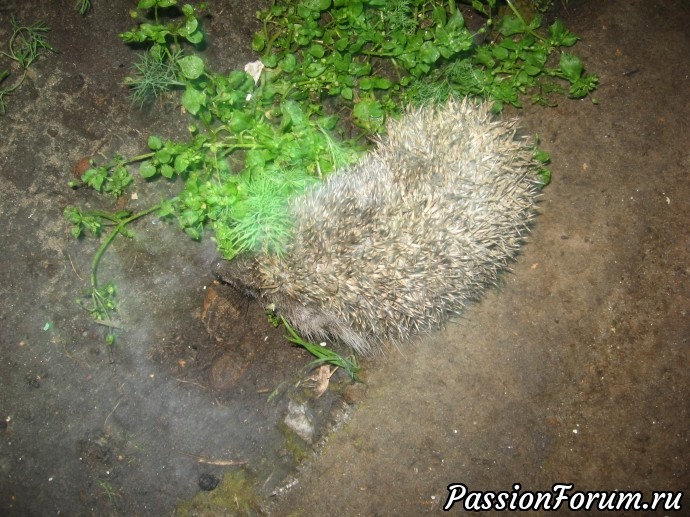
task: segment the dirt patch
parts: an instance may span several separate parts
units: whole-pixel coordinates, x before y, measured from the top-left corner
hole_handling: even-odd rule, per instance
[[[47,9],[35,2],[6,1],[0,9],[0,31],[6,30],[10,13],[27,22],[42,16],[58,53],[39,61],[26,84],[10,100],[8,114],[0,120],[1,217],[0,326],[0,513],[11,515],[167,515],[180,504],[180,512],[248,513],[266,511],[279,515],[409,515],[438,511],[447,497],[447,484],[460,481],[473,490],[510,490],[516,481],[526,490],[548,489],[556,482],[575,483],[577,489],[688,490],[688,356],[689,324],[688,145],[690,9],[682,0],[600,2],[571,0],[562,14],[569,29],[583,37],[576,51],[601,78],[598,102],[561,100],[557,108],[527,107],[518,113],[526,130],[539,134],[553,161],[553,182],[544,192],[530,242],[502,285],[447,328],[378,361],[365,363],[367,387],[350,387],[339,371],[324,396],[314,398],[318,377],[305,385],[308,354],[287,345],[259,308],[215,283],[210,269],[217,256],[212,241],[187,241],[176,227],[150,218],[136,225],[133,240],[116,242],[102,265],[101,276],[118,280],[123,327],[116,347],[105,346],[102,332],[73,301],[86,285],[94,242],[73,240],[61,213],[68,204],[108,208],[107,199],[66,188],[76,162],[85,156],[135,155],[143,151],[149,133],[181,138],[188,121],[174,104],[158,104],[143,112],[133,108],[122,82],[135,56],[116,36],[131,26],[129,1],[95,2],[92,12],[82,19],[67,3]],[[231,70],[254,58],[248,44],[256,27],[254,2],[215,6],[204,24],[210,41],[205,55],[215,70]],[[137,185],[138,200],[125,201],[135,211],[178,187],[159,182]],[[234,507],[216,494],[245,494]],[[295,473],[295,462],[306,459],[305,467]],[[320,445],[318,458],[310,456],[313,445]],[[336,423],[343,429],[325,438]]]

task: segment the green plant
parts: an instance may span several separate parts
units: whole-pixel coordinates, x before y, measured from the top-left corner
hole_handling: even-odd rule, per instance
[[[50,29],[41,22],[30,25],[22,25],[12,16],[10,21],[12,34],[7,45],[7,51],[0,51],[1,55],[18,64],[21,70],[21,76],[12,86],[0,89],[0,114],[6,113],[5,97],[10,95],[23,84],[28,72],[28,68],[46,51],[54,52],[53,48],[44,36]],[[8,78],[10,73],[7,69],[0,73],[0,84]]]
[[[194,67],[194,56],[183,57],[182,42],[194,45],[202,43],[203,37],[197,11],[193,6],[186,4],[178,11],[183,15],[170,23],[162,23],[162,13],[177,8],[177,0],[142,0],[138,3],[137,10],[131,12],[132,19],[145,19],[144,11],[152,11],[155,23],[143,22],[129,31],[120,34],[121,39],[128,43],[149,46],[134,66],[133,74],[125,79],[125,84],[130,86],[134,102],[142,106],[164,93],[176,88],[183,87],[185,77],[190,75],[190,67]]]
[[[89,0],[77,0],[75,6],[76,10],[82,15],[84,15],[90,10],[91,6],[91,1]]]
[[[352,379],[359,382],[358,374],[360,370],[359,365],[355,356],[353,356],[349,359],[344,358],[324,345],[321,345],[307,341],[300,336],[296,332],[281,315],[280,320],[288,332],[285,339],[296,345],[304,348],[316,358],[306,367],[309,369],[322,364],[328,364],[342,368],[349,374]]]
[[[135,73],[131,76],[126,78],[124,82],[131,88],[133,102],[142,106],[172,89],[185,85],[177,78],[180,73],[178,62],[180,51],[166,52],[164,47],[160,45],[154,45],[142,54],[134,67]]]
[[[582,98],[597,87],[598,76],[584,73],[584,65],[574,54],[562,51],[558,63],[553,63],[553,57],[557,50],[573,46],[580,38],[567,30],[561,21],[556,21],[543,33],[541,16],[535,15],[528,23],[511,0],[506,0],[510,13],[495,20],[496,0],[484,2],[473,2],[473,6],[488,17],[484,32],[494,28],[491,40],[454,60],[441,63],[439,67],[412,87],[413,97],[439,101],[451,95],[484,97],[492,100],[496,110],[501,110],[504,104],[522,107],[522,97],[528,97],[535,104],[554,105],[553,94],[566,94],[563,82],[568,86],[567,95],[572,98]]]
[[[511,13],[497,19],[497,0],[472,1],[473,8],[486,17],[485,25],[475,33],[470,31],[461,12],[454,3],[428,0],[371,0],[364,2],[350,2],[343,0],[314,0],[301,2],[274,0],[270,8],[258,14],[264,28],[253,38],[253,48],[262,54],[262,61],[269,70],[266,77],[271,92],[278,96],[309,104],[316,113],[322,112],[328,98],[335,98],[351,115],[350,121],[368,134],[382,130],[386,117],[398,112],[402,104],[443,101],[450,96],[479,96],[493,100],[498,111],[504,103],[521,106],[520,95],[531,95],[535,102],[546,103],[546,94],[565,91],[556,81],[570,83],[568,92],[571,97],[583,97],[596,86],[597,76],[586,76],[579,60],[571,55],[561,60],[558,66],[546,66],[556,49],[573,46],[578,38],[566,30],[561,22],[554,23],[545,35],[541,33],[541,17],[537,16],[527,23],[511,0],[506,1]],[[489,43],[479,44],[476,38],[482,34],[491,36]]]
[[[94,210],[83,211],[75,207],[67,207],[64,212],[65,216],[72,225],[72,235],[77,238],[87,231],[96,236],[101,236],[104,226],[113,227],[100,245],[91,262],[90,287],[78,302],[82,308],[88,311],[94,320],[108,328],[105,342],[111,345],[115,342],[114,329],[119,328],[119,324],[113,319],[113,315],[117,310],[117,305],[115,300],[116,286],[112,281],[101,285],[98,280],[98,267],[103,255],[115,238],[119,235],[131,238],[134,234],[126,227],[131,223],[157,210],[161,210],[162,205],[158,204],[134,214],[128,211],[110,213]]]
[[[115,289],[95,295],[100,287],[95,275],[98,261],[117,234],[128,234],[127,225],[150,213],[173,217],[190,237],[197,239],[210,229],[220,251],[228,260],[244,252],[282,253],[289,241],[291,224],[287,207],[290,199],[333,171],[355,161],[362,154],[368,140],[383,129],[387,118],[398,114],[406,104],[443,101],[450,96],[472,95],[491,99],[498,111],[507,103],[518,107],[526,96],[541,104],[551,104],[550,94],[567,90],[570,97],[582,97],[597,86],[596,75],[586,75],[580,59],[565,51],[556,59],[557,50],[574,45],[578,39],[557,21],[545,32],[537,15],[528,22],[510,0],[499,17],[498,0],[472,1],[473,10],[486,18],[483,27],[472,33],[455,1],[425,0],[274,0],[269,8],[258,13],[263,28],[253,37],[252,47],[261,54],[260,74],[252,76],[242,70],[224,74],[211,72],[195,51],[203,39],[198,9],[189,4],[178,6],[177,0],[141,0],[132,16],[140,24],[120,36],[125,42],[144,49],[132,75],[125,82],[131,87],[134,101],[141,105],[172,88],[181,90],[180,104],[193,118],[186,141],[174,141],[154,135],[148,138],[149,152],[130,159],[117,156],[106,165],[93,165],[73,187],[87,186],[118,197],[133,180],[128,168],[139,162],[139,175],[147,180],[159,177],[182,180],[178,194],[136,214],[79,211],[71,206],[66,213],[78,235],[106,223],[116,226],[100,247],[92,268],[90,311],[98,319],[109,321]],[[539,151],[537,155],[545,164],[549,156]],[[543,170],[544,184],[548,183],[548,169]],[[489,35],[486,44],[479,37]]]

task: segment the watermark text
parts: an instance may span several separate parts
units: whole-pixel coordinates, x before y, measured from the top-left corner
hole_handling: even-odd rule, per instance
[[[519,482],[514,484],[511,491],[470,491],[463,483],[448,484],[448,496],[443,508],[447,512],[458,503],[466,512],[495,510],[528,511],[544,510],[555,511],[565,508],[572,511],[652,511],[656,510],[681,511],[683,492],[653,491],[649,500],[645,500],[643,492],[637,491],[576,491],[573,484],[563,483],[555,483],[550,491],[523,491]]]

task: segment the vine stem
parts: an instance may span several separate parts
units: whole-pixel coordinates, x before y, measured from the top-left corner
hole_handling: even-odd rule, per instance
[[[122,163],[125,165],[129,165],[152,157],[155,155],[155,151],[136,156]]]
[[[91,280],[92,297],[94,308],[101,307],[107,317],[107,322],[104,322],[110,329],[115,327],[110,320],[107,308],[99,301],[98,286],[98,279],[97,272],[98,266],[103,255],[118,234],[124,234],[124,230],[127,225],[161,208],[162,204],[159,203],[123,219],[115,218],[99,213],[103,217],[109,220],[118,222],[116,226],[109,234],[100,246],[92,259],[90,282]]]

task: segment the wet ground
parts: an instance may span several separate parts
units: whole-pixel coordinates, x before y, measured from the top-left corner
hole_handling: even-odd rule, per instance
[[[282,341],[282,331],[271,328],[258,306],[226,296],[228,288],[212,284],[211,265],[216,257],[212,241],[187,241],[175,227],[151,218],[138,223],[134,240],[115,242],[100,272],[118,282],[123,328],[113,349],[73,301],[86,286],[95,241],[74,241],[61,214],[67,204],[107,208],[107,202],[82,190],[67,189],[74,163],[84,156],[135,155],[144,151],[148,134],[182,137],[187,120],[172,106],[155,106],[144,113],[132,108],[122,81],[135,56],[116,36],[130,27],[130,1],[96,2],[93,11],[82,19],[71,4],[6,1],[0,7],[0,30],[7,31],[11,12],[22,21],[45,20],[58,53],[41,59],[0,120],[0,241],[0,513],[4,515],[168,515],[180,504],[180,514],[227,515],[264,511],[277,515],[415,515],[440,511],[451,483],[462,483],[473,490],[547,490],[555,483],[573,483],[576,490],[688,491],[689,483],[690,230],[690,122],[690,6],[681,0],[595,2],[571,0],[562,15],[568,28],[583,37],[575,51],[601,78],[597,102],[561,100],[557,108],[528,107],[518,113],[526,130],[538,133],[552,158],[553,182],[544,192],[529,244],[502,284],[456,323],[385,358],[364,363],[367,388],[352,392],[338,377],[324,396],[309,402],[319,452],[314,458],[283,422],[289,410],[296,420],[306,396],[295,388],[309,357]],[[248,61],[255,6],[219,1],[204,24],[210,39],[206,55],[215,70],[231,70]],[[137,185],[138,200],[127,200],[127,208],[142,208],[175,185]],[[326,440],[321,435],[338,423]]]

